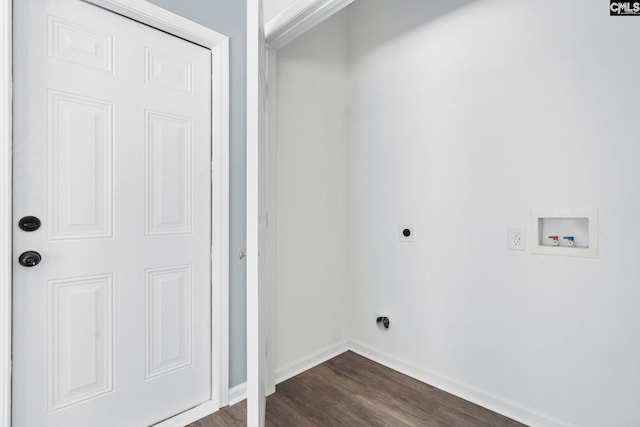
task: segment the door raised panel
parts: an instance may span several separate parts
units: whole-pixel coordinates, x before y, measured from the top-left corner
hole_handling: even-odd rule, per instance
[[[107,238],[112,237],[112,106],[110,102],[53,91],[49,91],[49,152],[50,156],[49,179],[50,186],[49,203],[51,228],[50,233],[51,239],[68,239]]]
[[[95,30],[51,15],[48,18],[48,34],[49,38],[48,45],[50,57],[61,59],[75,64],[89,67],[113,73],[113,36]]]
[[[158,112],[146,111],[147,126],[146,147],[147,164],[146,177],[146,227],[147,235],[186,234],[192,232],[192,143],[191,120],[187,118]]]
[[[188,93],[192,93],[193,89],[192,83],[193,79],[193,63],[189,60],[178,58],[174,56],[148,48],[145,49],[146,69],[146,82]]]
[[[226,152],[224,135],[213,134],[212,121],[223,122],[226,74],[219,74],[226,59],[226,41],[207,30],[173,20],[166,28],[195,31],[194,36],[216,47],[213,51],[139,22],[138,18],[157,24],[166,13],[150,5],[130,19],[86,0],[13,0],[13,42],[20,55],[14,55],[13,142],[13,235],[12,336],[11,426],[19,427],[117,427],[154,425],[193,408],[207,412],[221,404],[220,363],[211,344],[221,341],[225,332],[219,324],[218,302],[212,299],[224,288],[222,273],[212,278],[212,227],[218,232],[226,223],[222,210],[228,201],[211,189],[225,178],[212,175],[212,152]],[[39,217],[42,228],[29,234],[16,227],[27,214]],[[22,268],[18,259],[25,251],[38,251],[43,261],[33,268]],[[225,254],[221,244],[216,246],[216,261]]]
[[[147,375],[148,379],[191,365],[192,332],[192,299],[191,266],[178,266],[147,270],[146,279],[147,301]]]
[[[49,371],[49,411],[54,411],[109,393],[113,391],[113,311],[112,294],[113,278],[111,274],[49,281],[49,330],[48,349]]]

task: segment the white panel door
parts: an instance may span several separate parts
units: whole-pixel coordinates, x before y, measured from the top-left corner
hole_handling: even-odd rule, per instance
[[[211,51],[79,0],[22,0],[14,2],[14,290],[13,423],[14,427],[148,426],[211,399]],[[25,215],[40,218],[41,226],[37,231],[24,231],[17,225]],[[21,266],[19,256],[26,251],[38,251],[42,261],[36,266]]]
[[[265,425],[267,369],[266,263],[267,214],[266,207],[267,184],[266,179],[266,105],[267,99],[266,86],[266,51],[261,0],[249,0],[247,4],[248,65],[247,80],[247,258],[247,421],[248,427],[261,427]]]

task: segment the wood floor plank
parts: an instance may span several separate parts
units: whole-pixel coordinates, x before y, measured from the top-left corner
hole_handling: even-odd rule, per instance
[[[522,427],[522,424],[392,370],[349,351],[279,384],[275,393],[267,398],[266,419],[267,427],[487,427]],[[246,420],[246,400],[233,406],[225,408],[218,412],[187,427],[244,427]]]

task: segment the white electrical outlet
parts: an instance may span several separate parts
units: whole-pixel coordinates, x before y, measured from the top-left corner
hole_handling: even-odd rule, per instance
[[[510,227],[507,230],[507,248],[510,250],[525,250],[525,235],[524,228]]]

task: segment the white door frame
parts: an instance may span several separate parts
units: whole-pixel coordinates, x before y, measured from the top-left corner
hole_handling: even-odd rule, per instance
[[[285,9],[280,13],[265,24],[265,34],[269,48],[274,49],[278,49],[289,43],[299,36],[338,12],[356,0],[298,0]]]
[[[194,408],[158,424],[163,427],[183,426],[210,414],[228,404],[229,384],[228,356],[229,340],[228,316],[229,296],[229,234],[229,46],[228,37],[143,0],[83,0],[204,47],[211,51],[212,89],[212,243],[211,253],[212,307],[218,308],[218,315],[212,320],[212,387],[210,400]],[[12,184],[12,0],[0,0],[0,360],[0,427],[11,427],[11,366],[12,322]]]
[[[257,159],[257,167],[267,167],[267,192],[266,199],[268,215],[267,242],[268,259],[266,285],[266,297],[263,301],[266,319],[267,360],[266,365],[266,395],[274,394],[277,383],[284,380],[276,375],[278,364],[276,359],[277,323],[277,272],[275,267],[278,254],[276,241],[278,220],[277,204],[278,190],[276,185],[277,157],[277,62],[278,50],[351,4],[356,0],[298,0],[264,25],[267,48],[266,53],[267,68],[266,72],[267,86],[266,138],[267,150],[266,159]],[[248,336],[254,337],[256,332],[249,329]],[[248,321],[248,328],[254,324]],[[250,237],[248,232],[247,237],[248,242]],[[254,306],[251,310],[258,310]],[[258,174],[258,170],[252,173]]]
[[[261,18],[262,14],[260,0],[247,1],[247,222],[247,399],[247,424],[251,427],[263,426],[265,422],[261,406],[264,395],[275,393],[277,361],[275,357],[276,335],[276,282],[275,263],[276,251],[275,238],[277,231],[276,203],[277,191],[274,178],[277,140],[276,117],[276,73],[277,49],[290,42],[300,35],[352,3],[355,0],[299,0],[269,22],[261,29]],[[266,130],[260,126],[261,87],[260,78],[265,78],[267,87]],[[267,256],[267,277],[263,277],[264,289],[259,289],[260,276],[258,256]],[[266,198],[268,218],[260,218],[259,200],[262,195]],[[259,241],[262,237],[267,239],[266,253],[259,253]],[[260,220],[268,222],[266,236],[260,236]],[[260,172],[266,168],[266,194],[261,194],[265,187],[260,185],[265,176]],[[266,152],[259,149],[264,142],[267,146]],[[266,328],[260,329],[265,322]]]
[[[260,217],[264,214],[261,202],[264,202],[261,192],[265,185],[263,172],[266,165],[263,148],[266,141],[263,103],[266,99],[266,43],[263,30],[262,9],[262,0],[247,0],[247,117],[246,212],[247,222],[246,226],[247,254],[246,268],[247,316],[247,427],[263,427],[265,423],[266,397],[265,370],[267,358],[266,351],[266,321],[265,312],[266,308],[265,295],[266,290],[261,287],[266,285],[262,279],[260,267],[267,254],[259,252],[264,248],[259,244],[264,237],[261,233],[266,225],[267,217]]]

